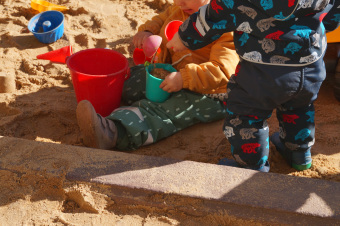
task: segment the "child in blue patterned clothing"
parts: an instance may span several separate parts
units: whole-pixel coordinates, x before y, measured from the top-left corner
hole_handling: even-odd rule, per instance
[[[241,59],[235,73],[228,83],[227,113],[223,129],[225,134],[231,145],[231,150],[235,160],[222,160],[221,164],[237,166],[268,172],[270,167],[268,162],[269,148],[269,129],[266,121],[275,109],[279,124],[279,132],[274,133],[270,138],[276,149],[295,170],[306,170],[312,166],[311,149],[315,140],[314,108],[313,103],[316,99],[321,85],[326,75],[323,59],[327,44],[326,32],[338,28],[340,19],[340,0],[282,0],[278,1],[268,0],[257,1],[253,0],[212,0],[209,4],[200,8],[199,12],[190,16],[183,24],[167,46],[175,51],[179,51],[188,48],[193,50],[201,48],[214,40],[225,32],[234,31],[234,39],[236,50]]]

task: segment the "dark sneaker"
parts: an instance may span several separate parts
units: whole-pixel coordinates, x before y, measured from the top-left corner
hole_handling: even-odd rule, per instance
[[[305,152],[294,152],[286,148],[284,144],[281,142],[278,131],[270,137],[270,141],[275,145],[276,149],[287,162],[289,165],[295,169],[300,171],[305,170],[310,168],[312,164],[312,160],[311,155],[310,148]]]
[[[78,104],[76,111],[77,119],[85,146],[94,148],[105,149],[111,149],[115,147],[117,139],[117,129],[113,121],[107,119],[96,113],[95,109],[90,102],[86,100],[81,100]]]
[[[264,165],[263,164],[262,168],[258,169],[257,170],[261,172],[269,172],[270,170],[270,166],[269,161],[266,161]]]

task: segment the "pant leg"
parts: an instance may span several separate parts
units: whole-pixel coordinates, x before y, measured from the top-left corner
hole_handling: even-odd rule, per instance
[[[279,122],[281,142],[291,151],[304,152],[309,150],[315,142],[315,125],[314,118],[315,112],[313,103],[317,98],[321,86],[326,76],[325,66],[322,59],[314,63],[303,68],[302,73],[302,83],[300,88],[296,95],[286,102],[281,104],[277,109],[277,117]]]
[[[227,114],[223,127],[224,133],[231,145],[231,151],[234,158],[241,166],[255,170],[259,170],[263,168],[266,164],[268,160],[269,152],[269,128],[266,119],[270,117],[262,118],[258,118],[257,116],[247,115],[237,115],[229,111]]]
[[[122,100],[129,105],[133,104],[132,103],[145,98],[146,77],[146,71],[144,65],[136,65],[138,66],[131,67],[130,70],[130,78],[125,81],[124,84],[122,94]]]
[[[275,108],[279,107],[279,117],[282,122],[282,127],[285,127],[286,134],[293,133],[285,136],[287,142],[296,140],[301,151],[305,150],[313,144],[314,133],[314,113],[313,102],[317,97],[321,85],[325,77],[324,65],[322,59],[310,65],[303,67],[286,67],[262,65],[253,64],[249,62],[241,61],[238,75],[232,77],[228,84],[228,97],[227,101],[228,113],[225,126],[229,126],[224,129],[227,137],[233,148],[234,157],[239,159],[239,163],[245,165],[250,168],[254,168],[259,160],[266,155],[267,150],[259,148],[265,144],[264,140],[268,140],[268,131],[264,131],[266,126],[254,124],[255,128],[244,123],[243,115],[253,115],[264,122]],[[242,147],[245,143],[241,135],[241,129],[249,130],[255,133],[249,142],[254,147],[258,146],[259,149],[255,149],[256,152],[263,152],[263,155],[245,155]],[[283,120],[291,120],[282,114],[280,110],[282,107],[300,115],[299,128],[288,125]],[[243,123],[239,125],[242,128],[234,128],[229,121],[235,119],[239,117]],[[249,153],[254,151],[249,149]]]
[[[315,127],[314,118],[315,112],[313,103],[306,107],[301,108],[293,109],[295,108],[285,109],[286,108],[277,109],[277,118],[279,122],[279,132],[281,141],[289,150],[299,152],[306,152],[311,148],[315,141]]]
[[[222,119],[225,117],[225,107],[222,101],[215,99],[211,99],[204,95],[185,90],[180,91],[172,94],[169,99],[162,103],[157,103],[144,99],[138,101],[127,107],[120,107],[110,114],[107,118],[114,121],[118,128],[118,138],[116,148],[122,150],[131,150],[136,149],[143,145],[148,145],[170,136],[179,131],[200,122],[210,122]]]
[[[297,92],[300,86],[300,82],[301,74],[292,69],[285,67],[285,68],[259,65],[242,60],[238,66],[238,73],[232,76],[227,87],[228,94],[227,103],[227,114],[224,125],[223,131],[228,140],[231,145],[232,150],[232,154],[236,161],[243,167],[258,170],[267,164],[269,153],[269,128],[266,120],[270,117],[273,110],[280,103],[285,101]],[[289,79],[289,85],[285,82]]]

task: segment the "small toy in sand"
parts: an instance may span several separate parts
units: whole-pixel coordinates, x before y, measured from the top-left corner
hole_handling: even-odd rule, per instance
[[[15,75],[13,74],[8,74],[4,72],[0,71],[0,93],[12,93],[16,91]]]
[[[31,7],[36,10],[40,12],[52,10],[60,11],[64,11],[69,9],[68,7],[54,4],[46,1],[40,0],[31,0]]]
[[[168,74],[172,72],[176,72],[176,69],[171,66],[173,65],[167,64],[155,63],[157,64],[151,64],[146,67],[146,75],[147,73],[146,80],[146,96],[150,101],[157,102],[163,102],[169,98],[171,93],[165,91],[161,88],[159,87],[160,85],[164,80],[164,79],[156,77],[156,76],[160,76],[159,74],[160,72],[163,76]],[[158,75],[153,75],[153,73],[155,73]]]
[[[146,57],[144,52],[143,49],[135,48],[134,52],[133,53],[133,60],[135,65],[143,64],[147,61],[150,62],[151,60],[151,58],[148,58]]]
[[[144,64],[145,62],[149,62],[153,63],[156,59],[157,54],[159,54],[161,50],[160,50],[159,46],[160,47],[162,40],[162,39],[160,36],[156,35],[152,35],[150,36],[144,40],[143,45],[143,49],[135,48],[135,49],[133,53],[133,60],[135,64],[136,65],[140,64]]]
[[[41,54],[36,57],[37,59],[48,60],[54,63],[61,63],[65,64],[66,63],[66,59],[73,54],[73,51],[72,46],[65,46],[65,47],[42,54]]]
[[[50,11],[46,11],[38,14],[31,18],[28,24],[28,30],[33,33],[34,36],[41,42],[47,44],[52,43],[56,41],[62,37],[64,33],[64,16],[62,12],[52,10]]]
[[[156,35],[151,35],[144,40],[143,45],[143,50],[147,58],[148,57],[152,57],[156,53],[162,42],[162,38],[160,36]]]
[[[38,55],[37,59],[49,60],[54,63],[66,63],[67,67],[69,68],[77,101],[86,100],[90,101],[97,113],[105,117],[109,115],[112,111],[120,106],[124,81],[130,77],[130,72],[127,58],[122,54],[114,50],[103,48],[97,48],[87,49],[74,53],[71,46],[65,46],[63,48]]]

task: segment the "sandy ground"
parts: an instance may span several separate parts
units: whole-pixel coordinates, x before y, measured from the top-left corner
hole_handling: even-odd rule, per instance
[[[77,103],[68,68],[63,64],[54,64],[44,60],[37,60],[36,56],[71,44],[75,52],[94,47],[114,49],[127,57],[130,65],[133,66],[132,53],[134,48],[131,44],[132,37],[136,32],[137,27],[165,7],[172,0],[142,0],[138,1],[124,0],[78,0],[74,1],[62,0],[53,0],[49,2],[69,6],[69,10],[65,12],[65,34],[63,38],[52,44],[42,44],[27,29],[28,22],[37,12],[30,7],[30,1],[20,0],[0,0],[0,75],[13,77],[15,81],[15,91],[10,93],[0,93],[0,135],[21,138],[38,141],[83,146],[76,120],[75,111]],[[33,202],[29,198],[25,197],[9,204],[3,200],[4,196],[0,199],[0,225],[7,225],[15,218],[19,224],[30,224],[83,225],[87,222],[107,224],[114,222],[118,225],[176,225],[183,222],[184,216],[175,218],[158,214],[150,215],[148,211],[126,210],[123,215],[121,211],[110,211],[103,209],[94,213],[77,213],[71,203],[61,203],[57,193],[55,201],[41,199]],[[322,88],[319,97],[315,104],[316,108],[316,127],[317,133],[315,146],[312,151],[313,157],[313,168],[302,172],[297,172],[289,167],[276,152],[272,145],[270,157],[271,172],[336,181],[340,182],[340,120],[340,103],[334,97],[332,87],[332,76],[328,76]],[[213,123],[196,125],[158,143],[131,152],[137,154],[158,156],[177,159],[211,163],[216,164],[221,157],[230,157],[230,146],[224,137],[221,129],[223,121]],[[27,182],[35,180],[36,176],[31,174],[29,178],[17,178],[10,173],[0,171],[0,179],[2,184],[6,181],[14,186],[20,184],[23,180]],[[278,127],[276,119],[272,117],[269,121],[271,132],[276,131]],[[79,185],[79,190],[86,189],[86,185]],[[186,225],[190,222],[194,224],[202,221],[186,221]],[[20,189],[13,190],[20,196]],[[17,215],[19,209],[25,214]],[[50,216],[46,222],[44,214]],[[101,194],[95,196],[100,200]]]

